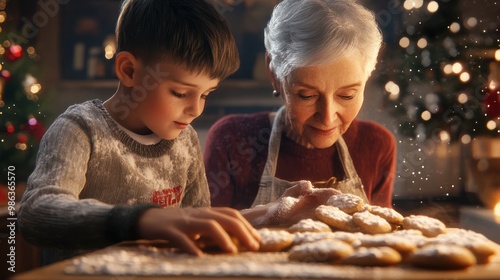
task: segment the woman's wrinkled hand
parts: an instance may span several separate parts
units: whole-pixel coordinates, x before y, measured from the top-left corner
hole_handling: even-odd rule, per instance
[[[182,208],[150,209],[143,213],[138,222],[138,228],[139,236],[143,239],[156,240],[154,239],[168,240],[174,246],[188,253],[196,255],[201,255],[202,251],[196,244],[198,240],[209,240],[210,243],[220,248],[223,252],[234,253],[239,251],[232,239],[235,239],[242,246],[249,250],[254,251],[258,250],[259,246],[260,237],[258,233],[238,211],[230,208],[215,207],[213,208]]]
[[[259,227],[268,226],[289,226],[303,219],[311,218],[312,219],[316,219],[315,210],[318,206],[325,204],[330,197],[341,193],[340,191],[330,188],[315,189],[309,181],[300,181],[298,184],[287,189],[279,199],[264,206],[259,206],[266,209],[266,210],[262,217],[254,219],[254,225]]]

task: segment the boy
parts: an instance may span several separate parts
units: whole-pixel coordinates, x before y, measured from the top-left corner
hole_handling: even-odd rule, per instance
[[[106,101],[95,100],[72,106],[54,121],[41,142],[36,167],[28,181],[28,186],[22,200],[18,219],[21,232],[28,241],[43,247],[44,264],[73,256],[86,250],[100,248],[120,241],[140,239],[164,239],[192,254],[202,254],[195,242],[197,238],[209,239],[226,252],[237,252],[230,236],[237,238],[245,246],[252,250],[258,249],[258,234],[236,210],[224,208],[208,208],[210,199],[198,137],[189,124],[202,113],[207,95],[217,87],[218,83],[236,70],[239,64],[238,55],[233,38],[226,23],[213,6],[202,0],[124,0],[117,24],[118,53],[115,60],[115,71],[120,82],[114,95]]]

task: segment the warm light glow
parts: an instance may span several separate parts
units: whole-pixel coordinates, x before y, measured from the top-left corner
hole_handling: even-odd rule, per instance
[[[417,9],[423,6],[423,0],[406,0],[403,5],[406,10]]]
[[[443,68],[443,72],[448,75],[452,74],[453,72],[453,66],[450,64],[446,64]]]
[[[497,86],[497,81],[496,83],[493,79],[488,85],[488,86],[490,90],[494,90]]]
[[[21,150],[23,151],[27,149],[27,145],[23,143],[18,143],[15,145],[16,149]]]
[[[500,218],[500,202],[498,202],[494,208],[494,215]]]
[[[439,139],[443,142],[448,142],[451,138],[450,139],[450,134],[446,131],[442,130],[444,131],[439,132]]]
[[[33,84],[30,89],[30,92],[34,94],[36,94],[40,92],[41,90],[41,85],[38,83],[34,84]]]
[[[458,74],[462,72],[463,68],[462,64],[458,62],[457,62],[453,64],[452,68],[452,72],[456,74]]]
[[[409,46],[410,42],[409,38],[405,37],[402,37],[399,42],[399,45],[403,48],[407,48]]]
[[[495,59],[496,61],[500,61],[500,49],[499,49],[495,51]]]
[[[430,112],[426,110],[427,111],[422,112],[421,116],[422,120],[427,121],[431,119],[431,114]]]
[[[418,47],[422,49],[428,46],[426,45],[428,44],[426,39],[424,38],[422,38],[418,40],[417,45]]]
[[[449,28],[452,33],[456,33],[460,31],[460,24],[456,22],[453,22],[449,27]]]
[[[398,99],[400,91],[400,89],[398,85],[392,81],[386,82],[385,89],[389,94],[388,98],[392,101],[394,101]]]
[[[28,47],[27,49],[27,53],[30,55],[34,55],[35,53],[36,52],[34,47]]]
[[[469,28],[472,28],[476,26],[478,21],[477,20],[475,17],[471,17],[467,19],[466,24]]]
[[[468,97],[466,93],[461,93],[459,94],[457,99],[459,103],[464,104],[468,101]]]
[[[439,4],[435,1],[431,1],[427,6],[427,10],[431,13],[435,13],[438,9],[439,8]]]
[[[492,130],[496,129],[497,126],[495,121],[491,120],[489,121],[488,121],[486,125],[487,129]]]
[[[465,83],[469,81],[470,79],[470,74],[466,72],[463,72],[462,75],[461,73],[459,78],[461,82]]]
[[[105,58],[109,60],[113,58],[116,52],[117,47],[116,46],[115,36],[108,36],[105,40],[103,46],[104,44],[104,48]]]
[[[469,144],[471,141],[472,140],[470,135],[465,134],[465,136],[464,134],[461,138],[461,142],[464,144]]]
[[[6,13],[3,11],[1,11],[0,14],[0,23],[1,23],[5,22],[6,18]]]

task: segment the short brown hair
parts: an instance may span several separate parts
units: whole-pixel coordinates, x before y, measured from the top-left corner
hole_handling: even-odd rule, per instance
[[[185,64],[190,71],[207,74],[212,78],[224,79],[236,71],[240,64],[238,51],[234,39],[227,22],[222,15],[218,13],[214,6],[203,0],[124,0],[116,28],[116,34],[118,45],[118,51],[128,51],[146,64],[150,64],[163,59],[172,59],[176,62]]]

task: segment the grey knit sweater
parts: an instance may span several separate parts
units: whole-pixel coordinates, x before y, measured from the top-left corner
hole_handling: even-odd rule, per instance
[[[18,219],[20,231],[26,240],[44,248],[44,262],[48,263],[72,256],[85,250],[100,248],[124,240],[136,239],[137,235],[135,227],[139,216],[144,210],[153,207],[190,207],[209,206],[210,197],[197,134],[191,126],[186,129],[174,140],[161,140],[157,145],[144,145],[135,141],[117,125],[107,112],[99,99],[72,106],[55,120],[49,128],[41,141],[35,169],[29,178],[27,189],[22,198]]]

